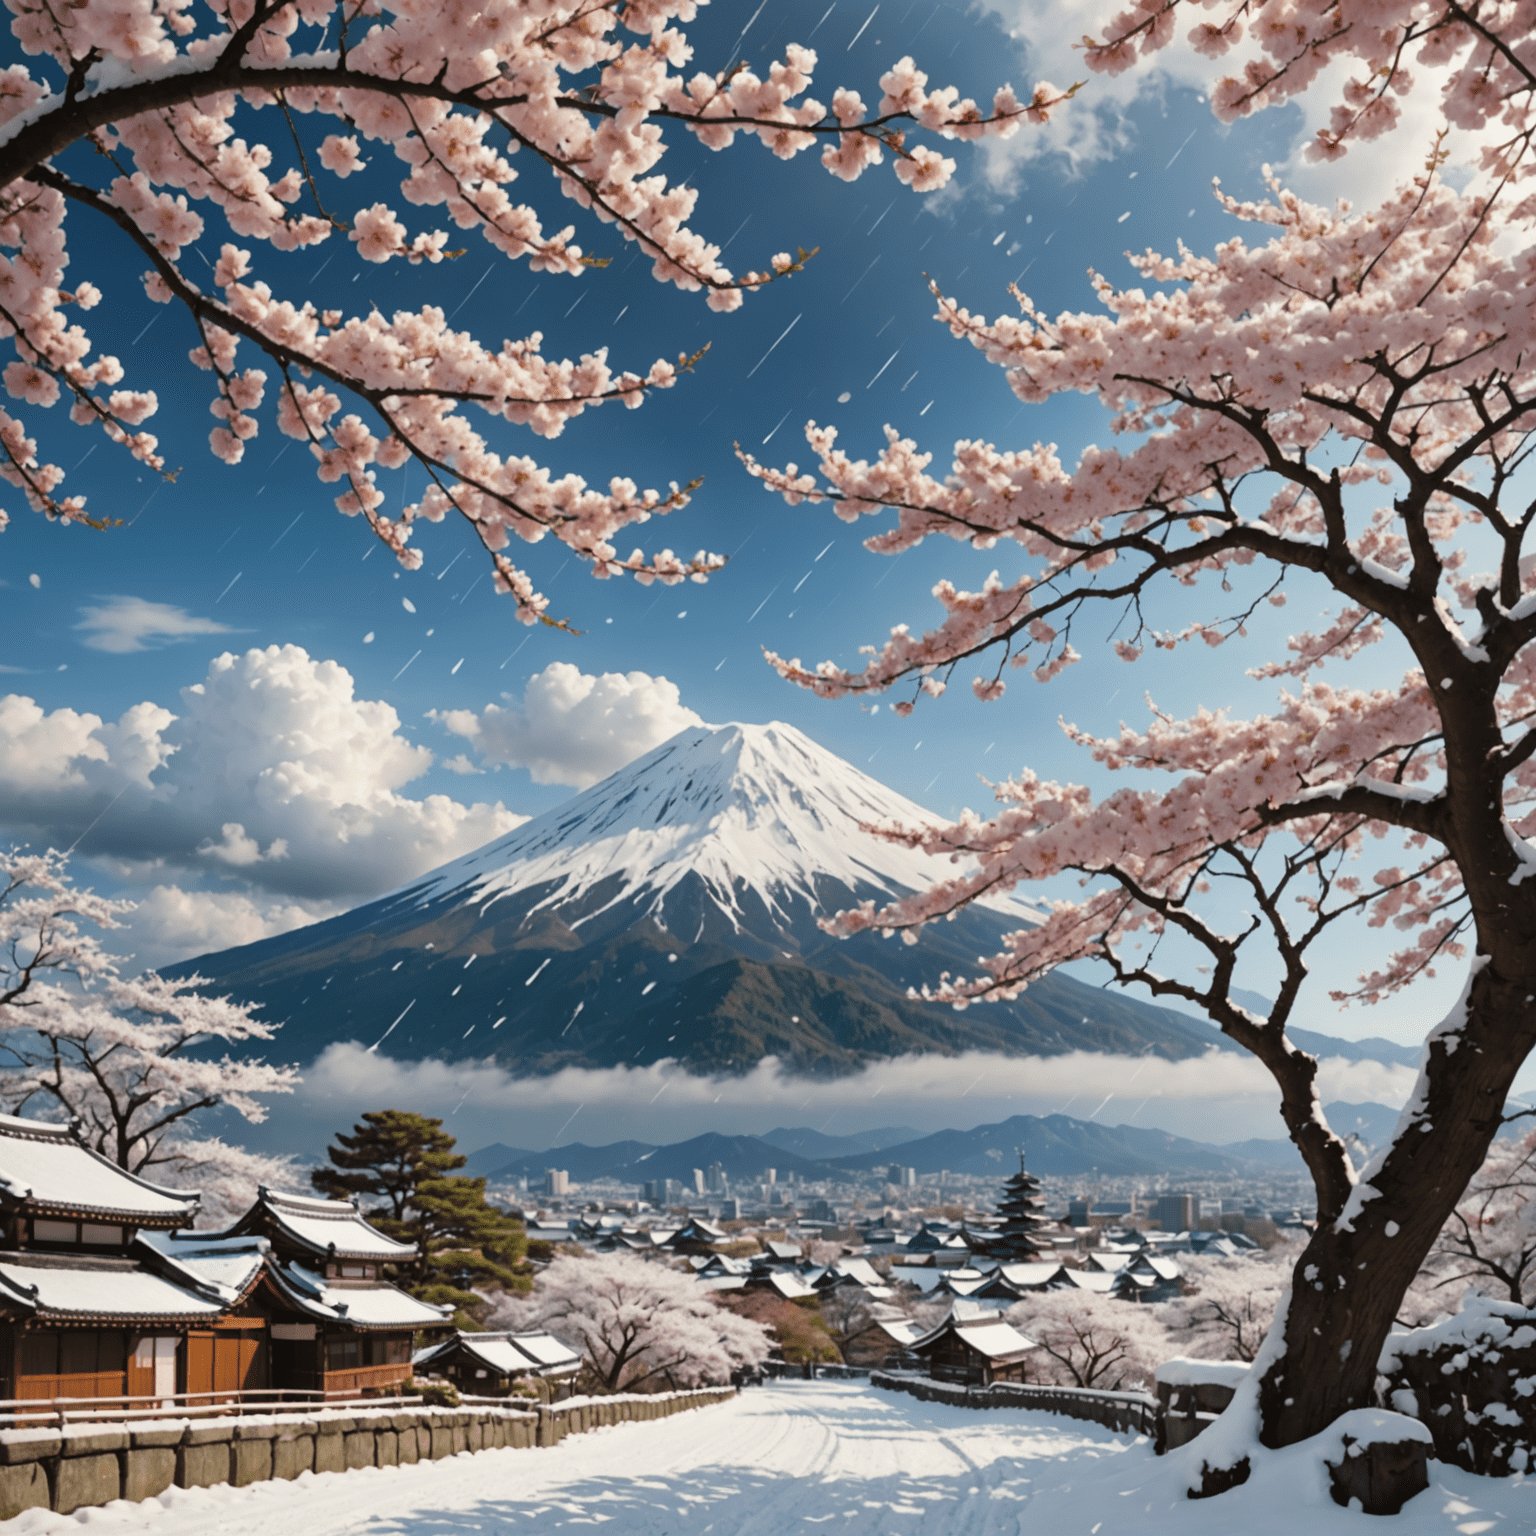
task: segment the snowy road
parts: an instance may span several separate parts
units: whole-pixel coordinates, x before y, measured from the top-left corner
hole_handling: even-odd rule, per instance
[[[733,1402],[656,1422],[622,1426],[570,1438],[551,1450],[484,1452],[415,1467],[312,1476],[242,1489],[174,1490],[157,1502],[115,1505],[66,1517],[32,1511],[5,1527],[6,1536],[87,1529],[95,1536],[146,1531],[161,1536],[497,1536],[516,1532],[575,1533],[606,1525],[618,1536],[771,1536],[820,1530],[848,1536],[1145,1536],[1150,1531],[1252,1536],[1344,1536],[1528,1536],[1536,1527],[1536,1481],[1479,1479],[1435,1467],[1437,1483],[1390,1523],[1339,1509],[1295,1467],[1218,1499],[1191,1504],[1171,1486],[1171,1461],[1153,1458],[1149,1445],[1050,1415],[1008,1410],[979,1412],[928,1404],[854,1384],[821,1383],[752,1389]]]

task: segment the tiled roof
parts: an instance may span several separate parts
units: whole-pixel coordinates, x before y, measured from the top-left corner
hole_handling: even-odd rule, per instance
[[[131,1225],[175,1226],[193,1220],[199,1201],[198,1194],[168,1189],[131,1174],[82,1144],[71,1127],[0,1114],[0,1202],[43,1216],[76,1216],[92,1220],[109,1220]]]

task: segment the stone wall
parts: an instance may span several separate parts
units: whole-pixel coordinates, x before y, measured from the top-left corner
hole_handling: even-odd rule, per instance
[[[35,1507],[66,1513],[118,1499],[141,1501],[173,1487],[242,1486],[265,1480],[297,1478],[303,1471],[324,1472],[413,1464],[466,1452],[556,1445],[564,1436],[612,1424],[658,1419],[732,1397],[734,1388],[579,1399],[529,1410],[493,1406],[456,1409],[364,1407],[310,1413],[79,1424],[0,1430],[0,1522]]]

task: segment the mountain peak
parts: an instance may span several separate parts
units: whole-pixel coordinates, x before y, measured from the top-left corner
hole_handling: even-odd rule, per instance
[[[852,766],[787,723],[735,723],[690,727],[582,793],[487,845],[411,883],[398,894],[421,904],[450,897],[485,905],[538,887],[537,913],[580,903],[584,911],[572,927],[641,895],[641,912],[667,928],[668,899],[684,879],[695,876],[734,927],[744,921],[743,886],[750,889],[782,926],[793,922],[792,909],[802,903],[819,909],[821,889],[831,883],[878,898],[925,887],[954,874],[949,860],[881,841],[861,829],[867,823],[935,824],[934,815]],[[1006,897],[991,906],[1024,923],[1034,916],[1024,903]]]

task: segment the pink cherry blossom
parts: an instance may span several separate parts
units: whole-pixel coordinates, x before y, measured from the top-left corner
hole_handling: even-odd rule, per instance
[[[1450,190],[1433,168],[1361,213],[1310,205],[1271,180],[1267,199],[1220,202],[1254,232],[1205,254],[1142,252],[1127,287],[1093,273],[1094,306],[1051,316],[1015,289],[1015,313],[981,316],[935,288],[938,321],[996,365],[1026,406],[1073,392],[1097,397],[1111,434],[1070,460],[1054,445],[960,440],[939,470],[932,451],[893,430],[868,458],[846,449],[830,426],[806,426],[815,467],[745,465],[789,504],[825,504],[843,521],[878,520],[866,547],[892,556],[939,537],[1003,555],[985,582],[935,581],[936,616],[926,628],[899,623],[856,664],[769,654],[780,675],[826,699],[899,690],[898,715],[925,708],[956,671],[983,703],[1000,700],[1011,668],[1047,685],[1071,667],[1096,611],[1122,660],[1199,643],[1211,668],[1232,657],[1276,695],[1248,719],[1213,707],[1096,733],[1065,722],[1067,736],[1124,784],[1103,795],[1023,769],[994,786],[993,814],[871,832],[954,860],[954,876],[934,888],[840,913],[827,927],[905,937],[979,900],[1044,884],[1038,920],[1005,937],[996,953],[920,994],[958,1007],[1017,994],[1064,962],[1093,960],[1115,984],[1203,1012],[1273,1075],[1285,1124],[1314,1180],[1320,1213],[1243,1403],[1269,1446],[1291,1445],[1374,1398],[1374,1363],[1396,1308],[1497,1132],[1506,1094],[1536,1042],[1536,569],[1529,494],[1516,488],[1536,424],[1536,261],[1528,236],[1534,202],[1511,191],[1528,173],[1530,79],[1506,55],[1490,56],[1433,9],[1388,9],[1386,28],[1338,27],[1336,52],[1375,61],[1429,15],[1428,39],[1462,70],[1496,74],[1511,139],[1489,163],[1506,181],[1488,192]],[[1351,923],[1362,938],[1360,973],[1333,1000],[1380,1003],[1445,967],[1465,980],[1460,1002],[1431,1037],[1398,1136],[1362,1167],[1322,1112],[1317,1059],[1287,1037],[1316,996],[1310,976],[1322,939]],[[1292,94],[1316,75],[1337,15],[1267,1],[1244,11],[1253,56],[1217,110],[1239,113]],[[1094,66],[1114,72],[1167,40],[1176,1],[1150,0],[1112,23]],[[1249,619],[1290,587],[1324,595],[1323,621],[1254,656]],[[1374,84],[1350,88],[1329,147],[1381,131],[1395,110]],[[1507,5],[1487,14],[1502,47],[1528,49],[1532,16]],[[1176,594],[1177,627],[1159,627],[1147,614]],[[1266,1013],[1239,1000],[1244,986],[1275,999]],[[1494,111],[1459,94],[1447,115]]]
[[[125,380],[116,358],[91,359],[88,335],[58,318],[70,298],[85,310],[98,294],[88,282],[66,292],[65,217],[115,223],[149,261],[148,297],[184,307],[199,333],[192,361],[212,375],[214,455],[236,465],[266,417],[234,387],[236,350],[255,348],[275,383],[278,428],[304,436],[343,513],[362,516],[408,569],[418,564],[413,525],[453,511],[470,521],[523,622],[550,621],[544,596],[504,553],[512,540],[559,539],[602,578],[624,572],[668,581],[707,576],[724,562],[705,550],[689,562],[617,555],[613,541],[628,527],[687,504],[690,486],[665,495],[621,481],[601,491],[510,450],[497,419],[551,438],[583,411],[614,400],[632,408],[699,362],[689,355],[650,366],[610,367],[605,352],[559,362],[541,357],[539,336],[490,345],[448,324],[452,304],[394,313],[321,314],[300,295],[283,298],[280,255],[344,236],[365,262],[441,266],[480,241],[535,272],[585,278],[611,258],[586,248],[628,241],[651,261],[653,274],[729,314],[748,292],[797,273],[805,260],[782,254],[735,273],[695,222],[699,191],[664,171],[668,132],[690,134],[714,151],[751,138],[784,160],[822,144],[827,168],[847,180],[890,157],[899,179],[921,193],[944,186],[955,163],[908,133],[940,140],[1011,134],[1072,94],[1038,86],[1025,103],[1004,87],[988,110],[928,82],[908,58],[886,73],[877,110],[839,88],[830,108],[810,95],[817,55],[793,43],[766,66],[687,75],[695,0],[574,7],[495,0],[488,6],[383,4],[344,8],[332,0],[214,2],[206,27],[185,0],[78,0],[63,9],[34,0],[7,0],[15,35],[33,62],[0,71],[0,334],[16,339],[15,396],[40,409],[68,397],[72,420],[96,427],[151,468],[164,468],[157,443],[98,391]],[[85,517],[21,426],[0,422],[0,472],[52,517]],[[374,466],[398,467],[409,457],[427,470],[424,499],[386,518]],[[400,196],[359,208],[344,201],[345,178],[381,159],[395,163]],[[211,294],[181,258],[211,228],[223,244]],[[582,225],[552,223],[534,201],[536,165],[552,176],[555,208],[576,204]],[[348,402],[319,417],[301,403],[302,379]],[[60,155],[82,137],[111,175],[92,181],[88,162]],[[331,421],[365,417],[369,435],[334,441]],[[128,383],[136,412],[155,398]]]

